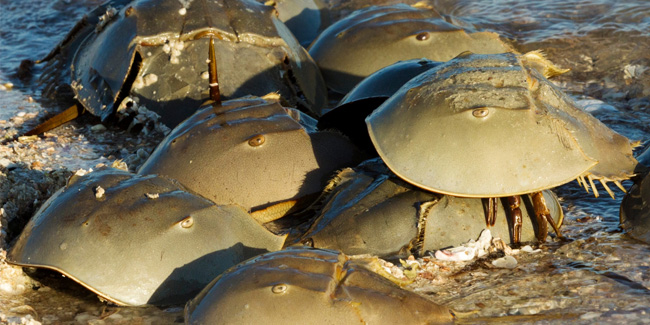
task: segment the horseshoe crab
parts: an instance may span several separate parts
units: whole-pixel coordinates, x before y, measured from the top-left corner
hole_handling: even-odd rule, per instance
[[[158,174],[176,179],[190,189],[219,204],[236,204],[255,212],[256,217],[269,213],[274,219],[308,204],[319,194],[335,170],[358,163],[363,160],[359,150],[343,136],[333,132],[317,132],[314,128],[316,122],[298,111],[283,108],[278,102],[259,98],[245,98],[224,102],[220,105],[207,105],[174,129],[159,145],[139,170],[139,174]]]
[[[454,318],[450,310],[416,294],[405,290],[367,268],[367,263],[350,259],[341,252],[296,247],[259,256],[234,267],[214,280],[195,298],[185,306],[185,319],[187,324],[252,324],[261,321],[274,324],[350,324],[354,323],[371,324],[406,323],[411,324],[451,324]]]
[[[620,221],[621,227],[625,230],[627,234],[634,238],[650,244],[650,177],[648,173],[639,183],[632,186],[621,202],[620,213]]]
[[[51,269],[59,272],[81,284],[104,299],[119,305],[161,305],[182,304],[191,298],[216,276],[237,263],[262,253],[282,249],[285,237],[272,234],[252,219],[246,211],[236,206],[219,206],[208,200],[186,191],[174,181],[154,175],[136,175],[113,169],[104,169],[82,176],[73,176],[67,186],[57,192],[45,203],[31,220],[7,256],[7,261],[16,265]]]
[[[325,112],[318,120],[318,129],[334,129],[338,130],[347,136],[359,147],[373,156],[377,155],[368,134],[364,119],[375,109],[391,96],[408,81],[421,73],[437,66],[442,62],[425,59],[415,59],[411,60],[400,61],[379,70],[364,79],[345,95],[335,108]]]
[[[274,6],[278,12],[278,17],[291,31],[303,47],[308,47],[313,40],[321,33],[323,29],[330,25],[330,21],[329,12],[326,4],[319,0],[271,0],[263,3]]]
[[[251,94],[260,96],[272,92],[278,92],[291,103],[317,115],[326,100],[325,86],[317,66],[283,23],[278,20],[274,9],[251,0],[200,0],[188,1],[166,0],[136,0],[132,1],[116,0],[104,5],[77,24],[61,44],[42,61],[49,61],[42,78],[49,88],[61,82],[70,84],[77,99],[84,109],[106,121],[134,101],[161,115],[161,122],[172,128],[191,114],[208,98],[208,75],[209,41],[214,38],[221,93],[224,98],[235,98]],[[79,109],[72,106],[66,114],[73,117]],[[69,69],[71,74],[61,79],[60,71]]]
[[[610,196],[615,196],[606,183],[611,182],[624,190],[620,182],[632,176],[636,165],[632,152],[634,144],[576,106],[573,101],[539,73],[538,67],[529,68],[527,55],[505,54],[484,55],[465,53],[450,61],[415,77],[371,114],[366,120],[371,139],[381,157],[392,171],[408,182],[424,189],[455,196],[488,198],[490,208],[488,223],[494,223],[494,206],[497,202],[496,197],[507,197],[512,213],[516,243],[521,227],[520,203],[516,196],[532,192],[538,204],[537,217],[551,222],[539,191],[561,185],[575,179],[588,190],[589,186],[598,194],[594,180],[599,180]]]
[[[465,51],[488,54],[508,52],[511,48],[500,40],[497,34],[490,32],[470,32],[446,22],[434,9],[412,7],[405,4],[398,4],[390,6],[373,6],[356,11],[350,15],[327,28],[310,46],[309,52],[321,70],[328,87],[334,91],[345,94],[364,78],[382,68],[401,60],[424,58],[436,61],[446,61]]]
[[[650,244],[650,175],[649,171],[650,161],[650,149],[646,149],[636,157],[639,162],[636,168],[637,176],[633,179],[635,183],[631,187],[621,202],[619,217],[621,226],[629,236]]]
[[[299,242],[316,248],[335,249],[351,255],[370,254],[382,257],[406,257],[410,255],[423,256],[425,252],[463,244],[472,239],[478,238],[485,226],[484,205],[482,199],[457,197],[426,191],[410,185],[396,176],[377,158],[365,162],[355,168],[345,168],[329,183],[326,197],[316,220],[309,230],[301,238]],[[546,232],[534,217],[531,195],[523,195],[522,224],[521,241],[546,241]],[[488,228],[494,236],[512,242],[509,230],[506,207],[502,205],[497,208],[498,222]],[[557,198],[551,191],[542,191],[555,223],[560,227],[563,220],[563,213]]]

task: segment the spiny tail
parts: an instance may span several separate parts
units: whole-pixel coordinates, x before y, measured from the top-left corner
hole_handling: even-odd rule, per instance
[[[217,68],[216,55],[214,47],[214,39],[210,36],[209,51],[209,64],[208,62],[209,70],[209,79],[210,97],[212,101],[213,101],[215,105],[221,105],[221,99],[218,78]]]
[[[77,103],[77,104],[71,106],[67,109],[42,123],[34,128],[25,133],[21,135],[18,135],[13,138],[6,140],[2,142],[3,144],[8,142],[13,141],[23,136],[30,136],[43,134],[43,133],[55,128],[74,119],[84,113],[85,109],[82,105]]]

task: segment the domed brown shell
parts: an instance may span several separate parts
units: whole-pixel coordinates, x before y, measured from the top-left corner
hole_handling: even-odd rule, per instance
[[[412,292],[405,290],[367,268],[364,263],[350,259],[340,252],[299,247],[293,247],[282,251],[262,255],[241,264],[216,279],[185,307],[185,319],[187,324],[254,324],[261,320],[270,324],[450,324],[454,321],[450,310]]]
[[[445,21],[434,9],[417,8],[402,4],[387,6],[373,6],[356,11],[327,28],[310,46],[309,52],[321,70],[328,87],[337,92],[345,94],[364,78],[376,71],[401,60],[425,58],[436,61],[448,61],[464,51],[489,54],[507,52],[511,48],[499,39],[499,35],[489,32],[470,32]]]
[[[195,295],[216,276],[237,263],[262,253],[282,249],[285,237],[274,235],[261,226],[242,208],[235,206],[218,206],[206,199],[186,191],[174,181],[153,175],[134,175],[123,171],[105,169],[82,176],[73,176],[68,185],[54,194],[40,209],[30,221],[7,256],[7,261],[18,265],[51,269],[62,273],[110,302],[120,305],[168,305],[184,303]]]
[[[248,210],[259,210],[284,201],[305,199],[320,193],[330,177],[337,169],[356,164],[363,159],[357,148],[339,133],[311,131],[301,125],[300,119],[311,120],[293,110],[283,108],[279,103],[258,98],[245,98],[224,102],[220,105],[204,107],[177,127],[165,138],[139,170],[139,174],[160,174],[177,180],[188,188],[219,204],[237,204]]]
[[[71,62],[64,69],[71,69],[70,83],[78,101],[90,112],[105,120],[113,116],[120,105],[128,96],[161,116],[161,121],[172,128],[189,116],[208,98],[208,77],[209,39],[214,38],[221,95],[226,99],[278,92],[292,104],[300,106],[316,115],[326,103],[326,93],[324,83],[316,65],[284,24],[277,19],[275,9],[251,0],[197,0],[191,1],[163,0],[137,0],[127,3],[123,0],[116,0],[103,6],[104,12],[94,10],[92,19],[81,21],[48,60]],[[43,78],[48,79],[50,74],[46,73]],[[87,23],[97,22],[94,26]]]

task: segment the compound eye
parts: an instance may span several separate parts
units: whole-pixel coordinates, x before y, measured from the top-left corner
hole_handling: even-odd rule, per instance
[[[187,228],[185,229],[192,227],[194,223],[193,218],[190,216],[187,217],[180,221],[180,224],[182,228]]]
[[[265,143],[265,139],[264,135],[260,134],[254,136],[248,140],[248,144],[252,147],[257,147],[262,145]]]
[[[430,36],[428,32],[422,32],[420,33],[419,33],[415,36],[416,40],[420,41],[424,41],[429,39]]]
[[[479,109],[475,109],[472,111],[472,115],[477,118],[483,118],[489,115],[489,109],[485,108],[477,108]]]
[[[276,294],[281,294],[286,292],[288,288],[289,287],[285,284],[277,284],[272,287],[271,291]]]

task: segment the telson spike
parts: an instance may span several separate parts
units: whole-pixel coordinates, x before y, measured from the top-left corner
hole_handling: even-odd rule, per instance
[[[77,103],[77,104],[71,106],[62,112],[48,119],[42,123],[30,130],[24,134],[16,136],[12,139],[5,140],[2,142],[3,144],[16,139],[21,136],[30,136],[43,134],[43,133],[55,128],[74,119],[85,112],[85,108],[81,104]]]
[[[221,99],[218,80],[217,68],[216,55],[214,47],[214,41],[213,37],[210,37],[209,50],[209,64],[208,62],[209,69],[209,76],[210,98],[214,101],[214,105],[221,105]]]

